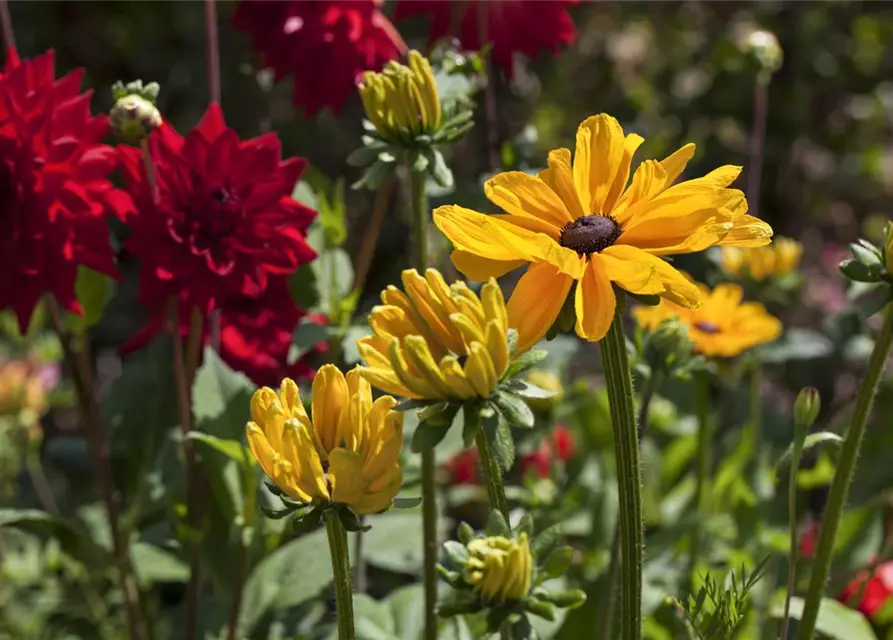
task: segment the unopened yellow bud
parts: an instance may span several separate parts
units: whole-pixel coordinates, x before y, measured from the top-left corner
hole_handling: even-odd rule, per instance
[[[465,581],[474,587],[475,592],[484,600],[497,603],[526,599],[531,587],[533,560],[530,550],[527,534],[522,532],[517,541],[498,536],[475,539],[469,542],[467,546],[469,554],[465,570]]]

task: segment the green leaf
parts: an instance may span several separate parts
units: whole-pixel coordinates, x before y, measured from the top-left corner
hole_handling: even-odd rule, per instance
[[[70,327],[81,331],[99,323],[102,318],[104,308],[110,297],[112,281],[110,277],[83,266],[78,266],[75,287],[75,294],[83,310],[82,315],[72,314],[66,314],[66,324]]]
[[[555,391],[544,389],[524,380],[513,380],[505,386],[513,393],[527,399],[545,399],[550,398],[556,395]]]
[[[253,463],[254,459],[251,455],[247,447],[244,446],[240,440],[222,439],[204,432],[192,431],[185,437],[200,442],[218,451],[239,464],[244,464],[247,462]]]
[[[319,223],[322,227],[327,239],[327,247],[340,247],[346,239],[347,235],[345,220],[344,185],[344,179],[340,177],[332,183],[331,199],[324,188],[317,192],[319,203]]]
[[[418,453],[432,449],[443,440],[447,433],[447,429],[440,426],[431,425],[423,422],[419,424],[413,434],[410,447],[413,452]]]
[[[503,379],[508,379],[513,378],[535,366],[548,356],[548,352],[543,350],[532,350],[522,354],[510,364]]]
[[[353,189],[365,188],[374,191],[388,178],[393,174],[395,165],[393,162],[386,162],[380,156],[376,161],[367,168],[361,179],[352,185]]]
[[[557,547],[561,539],[560,530],[557,524],[540,532],[531,542],[531,551],[537,563],[541,562],[551,554],[553,550]]]
[[[346,160],[347,164],[354,167],[365,167],[377,160],[379,153],[386,148],[385,143],[378,141],[373,141],[371,144],[360,147],[349,154]]]
[[[373,526],[371,530],[363,535],[363,544],[368,564],[395,573],[414,575],[421,573],[423,561],[423,531],[421,514],[417,512],[401,511],[390,511],[383,514],[370,517],[366,520]],[[443,521],[438,523],[438,530],[443,532]]]
[[[859,282],[874,283],[879,279],[881,272],[879,265],[867,265],[857,260],[850,259],[842,262],[839,267],[842,273],[849,279]]]
[[[317,344],[321,343],[327,343],[331,337],[331,331],[329,327],[323,324],[317,322],[308,317],[304,317],[301,322],[295,329],[292,336],[292,342],[296,350],[297,355],[294,359],[296,360],[316,348]]]
[[[838,445],[843,442],[843,438],[835,433],[822,431],[809,434],[806,437],[803,444],[803,453],[814,447],[826,443]],[[793,452],[793,444],[791,444],[778,461],[777,466],[779,468],[789,463]]]
[[[533,539],[534,523],[533,516],[529,513],[525,513],[519,521],[515,530],[517,534],[526,533],[529,539]]]
[[[298,202],[314,210],[314,211],[318,209],[318,201],[316,193],[310,183],[306,180],[300,180],[295,186],[292,193],[292,198]]]
[[[475,533],[473,528],[469,524],[465,522],[461,522],[458,527],[457,534],[458,539],[464,544],[466,544],[471,541],[475,537]]]
[[[427,153],[429,161],[429,171],[431,176],[440,187],[449,188],[453,186],[454,182],[453,175],[446,162],[442,154],[439,150],[432,148],[428,148]]]
[[[0,513],[0,528],[7,527],[15,528],[32,534],[51,537],[59,541],[62,549],[73,556],[83,559],[86,555],[100,552],[100,548],[91,539],[68,522],[42,511],[34,509],[21,509],[1,508]]]
[[[241,441],[249,415],[250,398],[256,386],[243,374],[232,370],[209,345],[204,350],[202,366],[198,369],[193,386],[193,409],[198,429],[221,438]]]
[[[573,549],[568,546],[562,546],[554,549],[549,553],[540,570],[540,574],[537,578],[542,577],[543,580],[555,578],[562,576],[570,566],[574,555]]]
[[[823,598],[821,602],[815,629],[825,636],[834,640],[878,640],[870,624],[863,614],[848,607],[841,603],[829,598]],[[803,613],[805,602],[803,598],[795,596],[791,598],[790,614],[793,619],[800,620]],[[771,607],[770,616],[777,618],[782,618],[784,614],[784,602],[780,600]]]
[[[492,454],[503,470],[508,471],[514,462],[515,450],[510,428],[508,423],[500,413],[494,411],[488,415],[484,415],[484,410],[482,424],[483,430],[491,449]]]
[[[489,514],[486,529],[486,531],[489,536],[501,536],[507,538],[512,538],[512,531],[505,517],[499,510],[492,509]]]
[[[456,541],[449,540],[443,543],[444,552],[456,568],[464,567],[469,557],[468,549],[462,544]]]
[[[327,548],[326,534],[321,530],[292,540],[270,554],[256,566],[246,581],[237,637],[252,637],[255,625],[270,612],[288,610],[319,596],[332,583],[332,571],[329,553],[319,551]]]
[[[860,263],[868,267],[876,267],[880,268],[881,264],[881,255],[879,250],[871,245],[866,246],[859,243],[851,243],[849,247],[855,259]]]
[[[407,498],[395,497],[393,507],[396,509],[410,509],[414,508],[418,506],[422,503],[422,497],[415,497]]]
[[[157,583],[185,583],[189,578],[189,565],[176,555],[169,551],[143,541],[136,541],[131,547],[131,553],[132,563],[138,580],[141,585],[147,586]]]

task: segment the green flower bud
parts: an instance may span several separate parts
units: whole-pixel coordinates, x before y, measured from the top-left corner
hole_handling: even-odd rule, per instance
[[[819,392],[815,388],[809,387],[805,387],[799,392],[794,405],[794,419],[798,430],[808,430],[814,423],[820,411],[821,404]]]
[[[756,60],[760,67],[762,72],[770,74],[778,70],[781,66],[783,59],[783,53],[777,38],[772,32],[761,29],[753,29],[746,33],[742,40],[742,49]]]
[[[164,123],[162,117],[158,109],[152,101],[141,95],[135,93],[118,97],[110,112],[109,117],[110,124],[115,133],[123,140],[131,142],[137,142],[145,138]]]
[[[692,355],[693,344],[689,335],[689,329],[677,315],[663,320],[648,337],[644,349],[644,355],[646,360],[654,369],[667,371],[674,365],[684,361]]]

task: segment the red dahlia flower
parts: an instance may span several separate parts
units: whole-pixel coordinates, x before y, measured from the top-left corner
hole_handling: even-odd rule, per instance
[[[105,217],[116,212],[113,205],[121,202],[120,194],[106,178],[118,164],[113,148],[99,143],[109,130],[106,117],[92,117],[88,106],[92,92],[79,93],[82,68],[56,81],[54,69],[54,52],[50,51],[31,60],[20,61],[14,50],[10,50],[0,80],[0,273],[0,308],[12,307],[24,332],[38,300],[45,294],[52,294],[65,309],[78,313],[82,311],[74,293],[77,270],[79,264],[112,276],[117,275]]]
[[[837,599],[845,604],[861,593],[860,601],[852,604],[861,612],[870,617],[879,611],[893,593],[893,562],[887,562],[876,567],[873,574],[869,579],[867,570],[860,572]]]
[[[461,2],[442,0],[398,0],[394,18],[398,21],[415,15],[426,15],[431,17],[430,43],[448,34],[457,36],[465,49],[480,50],[486,42],[492,43],[492,58],[508,76],[512,75],[514,53],[522,53],[534,59],[542,48],[555,53],[562,47],[569,45],[575,38],[575,28],[566,6],[576,4],[578,0],[468,0]],[[481,28],[485,29],[486,37],[481,39]]]
[[[241,0],[232,16],[234,24],[251,35],[253,48],[263,54],[263,63],[274,70],[277,81],[288,75],[294,77],[293,102],[311,116],[327,106],[338,114],[348,98],[356,92],[356,82],[364,71],[381,69],[386,62],[401,56],[406,47],[398,32],[380,10],[381,0]]]
[[[458,453],[445,463],[444,467],[449,477],[448,484],[452,486],[463,485],[480,485],[479,469],[480,465],[480,461],[479,454],[476,448],[471,448]]]
[[[303,158],[280,159],[280,142],[274,133],[241,142],[235,132],[226,126],[219,106],[211,105],[198,126],[184,138],[166,123],[148,138],[158,191],[154,198],[138,148],[119,146],[126,182],[136,205],[126,219],[132,231],[124,247],[141,261],[139,298],[144,305],[158,311],[169,297],[177,297],[181,307],[188,311],[195,305],[206,317],[213,308],[226,308],[232,299],[261,297],[267,288],[269,277],[293,273],[300,265],[317,257],[306,241],[305,232],[316,213],[295,201],[290,194],[307,162]]]
[[[544,438],[537,449],[523,457],[519,464],[520,473],[524,475],[531,469],[541,478],[551,477],[552,465],[555,461],[567,462],[575,456],[576,446],[572,431],[566,425],[557,425],[552,431],[548,438]]]

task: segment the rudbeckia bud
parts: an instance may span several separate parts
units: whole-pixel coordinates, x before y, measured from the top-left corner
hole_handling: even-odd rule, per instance
[[[778,70],[781,66],[783,59],[783,53],[777,38],[772,32],[761,29],[755,29],[748,32],[744,37],[742,43],[744,51],[755,59],[760,66],[762,72],[770,74]]]
[[[563,388],[560,379],[553,372],[542,369],[531,369],[527,375],[527,381],[532,384],[540,388],[553,393],[551,396],[545,398],[533,397],[526,399],[528,405],[534,410],[541,413],[546,413],[561,400],[563,393]]]
[[[794,417],[797,430],[805,432],[813,425],[820,411],[821,404],[819,392],[815,388],[807,387],[800,391],[795,401],[794,410]]]
[[[677,315],[662,320],[647,338],[645,349],[645,359],[653,368],[666,371],[675,365],[689,358],[692,354],[693,344],[689,334],[689,329]]]
[[[467,545],[468,555],[465,568],[464,579],[484,601],[495,603],[522,600],[526,598],[531,587],[533,562],[527,534],[522,532],[517,541],[498,536],[474,539]]]
[[[409,141],[422,134],[432,135],[441,123],[441,106],[430,62],[417,51],[411,50],[407,66],[391,60],[381,72],[366,71],[359,87],[360,95],[367,118],[383,138],[390,140]]]
[[[151,96],[157,96],[157,84],[153,83],[145,88],[139,87],[139,90],[131,93],[126,91],[131,85],[124,87],[119,83],[113,87],[113,94],[116,100],[109,114],[109,121],[113,130],[121,139],[131,142],[136,142],[146,137],[163,123],[162,117]]]

